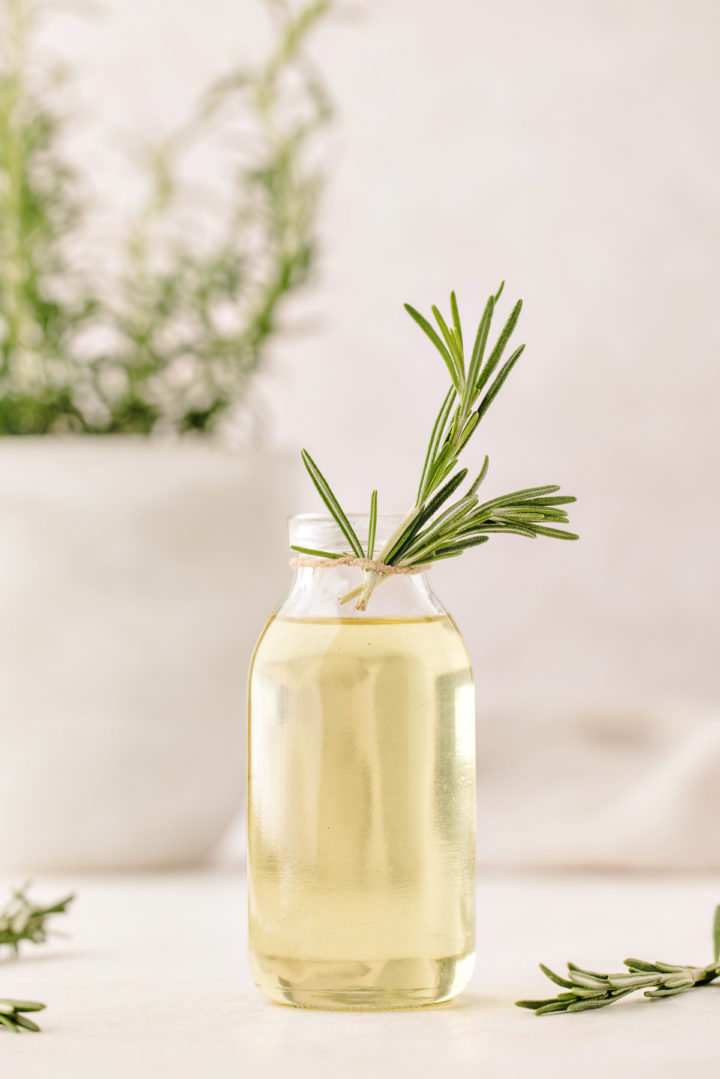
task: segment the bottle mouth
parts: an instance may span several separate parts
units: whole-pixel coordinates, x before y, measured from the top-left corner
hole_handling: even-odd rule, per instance
[[[341,554],[345,552],[352,553],[347,539],[332,516],[325,514],[308,513],[295,515],[288,519],[288,540],[291,547],[298,546]],[[384,513],[377,516],[374,554],[376,558],[382,547],[402,521],[405,515],[399,514]],[[364,551],[368,549],[369,513],[348,514],[348,519]]]

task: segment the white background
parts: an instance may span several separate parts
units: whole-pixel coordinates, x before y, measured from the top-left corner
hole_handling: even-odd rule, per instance
[[[338,107],[317,292],[293,311],[309,328],[278,343],[266,387],[277,442],[293,450],[307,444],[350,509],[363,509],[372,486],[380,487],[381,510],[401,510],[412,500],[427,433],[444,388],[444,367],[401,309],[405,299],[425,310],[456,287],[466,319],[478,318],[487,294],[505,277],[507,303],[520,294],[526,303],[518,334],[529,347],[470,448],[474,465],[490,452],[489,492],[554,481],[581,498],[572,518],[583,539],[578,545],[504,538],[435,572],[439,590],[464,632],[475,666],[481,701],[538,700],[646,707],[658,702],[717,703],[720,629],[718,534],[720,352],[720,117],[717,67],[720,9],[712,0],[504,0],[385,0],[357,7],[316,34],[313,50]],[[75,152],[93,166],[104,204],[119,204],[128,196],[122,157],[137,133],[158,134],[183,117],[200,87],[238,59],[261,56],[268,23],[256,0],[111,0],[102,20],[86,24],[64,17],[51,27],[55,46],[80,61],[88,127]],[[293,509],[319,508],[308,482]]]

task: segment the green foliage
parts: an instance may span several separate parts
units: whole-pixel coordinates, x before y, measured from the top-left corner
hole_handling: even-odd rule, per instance
[[[47,920],[54,915],[66,912],[75,896],[69,895],[47,906],[35,904],[27,897],[27,885],[14,891],[5,907],[0,912],[0,946],[5,945],[17,955],[21,942],[44,943],[48,936]],[[0,1027],[16,1032],[23,1030],[37,1032],[40,1028],[24,1013],[42,1011],[46,1006],[40,1002],[0,998]]]
[[[71,894],[47,906],[37,905],[28,898],[26,886],[15,890],[7,904],[0,912],[0,947],[6,945],[16,954],[22,942],[44,943],[47,938],[47,920],[54,915],[65,913],[75,897]]]
[[[0,1],[0,434],[33,434],[66,431],[93,433],[209,432],[241,406],[251,374],[259,367],[276,332],[284,300],[307,281],[316,256],[315,230],[322,175],[316,162],[318,134],[331,114],[323,88],[303,52],[307,36],[330,9],[332,0],[309,0],[298,12],[275,0],[265,0],[276,21],[275,41],[264,64],[232,71],[203,93],[187,123],[143,155],[148,192],[143,208],[128,230],[119,277],[103,282],[74,268],[69,252],[78,238],[93,227],[83,212],[88,197],[61,152],[67,124],[54,103],[60,75],[38,70],[32,53],[38,12],[27,0]],[[186,176],[186,162],[204,146],[227,151],[231,135],[235,170],[225,191],[210,186],[198,196]]]
[[[23,0],[2,0],[0,16],[0,433],[44,433],[56,427],[64,416],[75,418],[78,411],[73,399],[71,375],[73,340],[93,315],[96,303],[71,267],[62,239],[81,225],[77,177],[56,149],[63,125],[60,116],[45,104],[59,89],[63,72],[37,69],[29,57],[29,42],[39,14]]]
[[[533,1011],[537,1015],[570,1013],[603,1008],[634,992],[642,990],[645,997],[655,1000],[680,994],[711,983],[720,976],[719,945],[720,905],[715,910],[713,939],[714,949],[714,962],[705,967],[671,964],[658,961],[654,963],[632,958],[624,960],[627,972],[607,974],[586,970],[569,962],[566,977],[558,975],[541,963],[539,968],[550,981],[565,990],[553,998],[517,1001],[517,1006]]]
[[[27,1018],[26,1012],[36,1012],[44,1010],[45,1005],[39,1002],[18,1000],[7,998],[0,998],[0,1026],[17,1033],[24,1029],[33,1032],[39,1032],[40,1028],[35,1022]]]
[[[523,489],[480,503],[477,493],[487,474],[489,461],[486,455],[481,471],[464,494],[453,502],[449,501],[467,479],[468,469],[456,470],[460,455],[526,347],[518,346],[500,367],[501,360],[519,318],[522,302],[517,302],[486,359],[485,352],[495,306],[504,286],[489,298],[477,330],[469,361],[465,354],[462,327],[454,291],[450,298],[452,328],[435,305],[432,309],[439,333],[424,316],[408,304],[405,308],[440,353],[452,383],[440,407],[430,437],[414,505],[380,552],[378,561],[390,566],[415,567],[458,556],[471,547],[480,546],[496,533],[575,540],[577,535],[557,526],[568,522],[565,506],[576,498],[557,494],[560,489],[557,484]],[[311,479],[326,506],[347,539],[353,555],[361,559],[365,556],[359,541],[330,486],[306,449],[301,456]],[[342,596],[342,603],[358,596],[357,608],[363,609],[382,575],[368,568],[364,585]],[[367,559],[372,559],[378,496],[373,491]],[[296,550],[325,557],[339,557],[331,552]]]

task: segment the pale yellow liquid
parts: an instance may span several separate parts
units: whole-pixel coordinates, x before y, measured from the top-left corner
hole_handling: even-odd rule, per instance
[[[452,620],[445,616],[408,620],[272,619],[258,646],[252,670],[248,827],[250,961],[256,984],[271,1000],[300,1006],[331,1008],[395,1008],[437,1003],[451,998],[467,985],[474,961],[475,759],[474,693],[467,652]]]

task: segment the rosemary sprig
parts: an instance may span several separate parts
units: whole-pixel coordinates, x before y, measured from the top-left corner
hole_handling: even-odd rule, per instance
[[[714,961],[706,966],[679,965],[660,962],[652,963],[633,958],[623,960],[628,972],[608,974],[587,970],[568,962],[567,976],[561,977],[541,963],[540,968],[547,978],[564,990],[555,997],[541,1000],[523,1000],[516,1002],[517,1006],[532,1010],[537,1015],[577,1012],[605,1007],[634,992],[642,990],[645,997],[654,1000],[680,994],[711,983],[720,976],[720,905],[715,910],[713,929]]]
[[[488,298],[469,357],[465,355],[464,339],[455,292],[450,295],[451,326],[436,306],[431,307],[437,329],[415,308],[406,303],[406,310],[440,353],[452,383],[443,400],[430,435],[414,504],[376,558],[387,565],[414,567],[454,557],[502,532],[532,538],[539,536],[575,540],[577,535],[556,526],[568,524],[565,506],[575,501],[573,496],[559,495],[557,485],[526,488],[479,503],[478,491],[488,471],[488,456],[466,493],[450,501],[469,475],[466,468],[457,469],[459,457],[525,349],[521,344],[502,362],[523,304],[517,301],[490,351],[486,351],[494,312],[505,283]],[[354,557],[373,558],[378,495],[373,494],[368,546],[366,554],[334,492],[306,449],[301,456],[311,479],[329,511],[344,534]],[[384,575],[369,568],[362,584],[341,597],[341,603],[357,597],[357,609],[364,610],[371,595]],[[325,557],[339,557],[336,553],[295,547],[300,552]]]
[[[25,884],[13,892],[10,899],[0,913],[0,945],[7,945],[16,955],[21,942],[43,943],[47,939],[48,931],[46,925],[47,919],[53,915],[66,912],[68,907],[75,897],[71,894],[47,906],[36,905],[28,897],[27,892],[29,885]],[[41,1028],[32,1020],[24,1013],[42,1011],[46,1006],[41,1002],[0,998],[0,1026],[17,1033],[23,1030],[38,1032]]]
[[[0,1026],[17,1033],[23,1029],[34,1032],[39,1032],[41,1028],[23,1013],[40,1011],[45,1009],[45,1005],[39,1002],[19,1000],[15,1000],[8,998],[0,998]]]
[[[27,891],[30,885],[26,884],[13,891],[10,899],[0,913],[0,946],[6,945],[17,954],[21,942],[44,943],[48,934],[46,922],[52,915],[65,913],[75,896],[71,894],[47,906],[37,905],[28,898]]]

